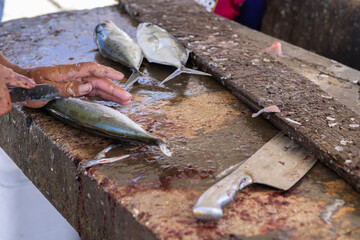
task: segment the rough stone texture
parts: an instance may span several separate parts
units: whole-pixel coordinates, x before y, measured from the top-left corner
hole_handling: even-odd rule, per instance
[[[339,61],[349,66],[360,69],[360,0],[340,0],[336,1],[330,0],[315,1],[311,0],[300,1],[294,0],[273,0],[268,2],[267,9],[263,19],[262,30],[265,33],[322,55]]]
[[[238,194],[233,202],[226,206],[224,218],[217,222],[205,223],[195,220],[191,214],[191,208],[202,192],[217,181],[215,175],[227,168],[246,159],[277,133],[277,129],[260,117],[251,119],[252,111],[217,82],[209,77],[182,75],[166,84],[169,89],[156,88],[144,81],[137,85],[131,90],[135,98],[130,105],[122,107],[106,102],[102,102],[126,114],[155,135],[167,139],[174,153],[172,158],[165,158],[156,147],[132,143],[121,142],[121,147],[109,155],[132,154],[129,158],[113,164],[92,167],[85,171],[80,164],[92,159],[102,149],[110,144],[111,140],[95,136],[69,126],[51,117],[44,111],[15,107],[9,115],[0,118],[0,145],[60,212],[78,231],[83,239],[272,239],[276,238],[309,239],[360,238],[360,196],[343,180],[319,163],[298,183],[290,191],[284,192],[258,185],[253,186]],[[10,60],[24,67],[83,61],[95,61],[115,68],[130,76],[130,71],[116,63],[103,58],[94,50],[96,46],[92,39],[93,30],[97,23],[109,19],[134,37],[137,24],[114,6],[100,9],[53,14],[30,19],[23,19],[0,24],[0,48]],[[325,205],[335,198],[343,199],[347,203],[331,218],[331,224],[326,223],[319,217]],[[163,79],[175,69],[150,63],[145,61],[141,69],[158,79]],[[250,54],[257,44],[249,44]],[[225,38],[219,42],[229,40]]]
[[[324,163],[335,171],[350,183],[356,190],[360,192],[360,149],[357,144],[359,144],[360,118],[357,114],[335,100],[331,98],[326,98],[327,94],[306,78],[294,72],[274,59],[269,62],[264,62],[262,58],[270,58],[244,36],[234,35],[229,24],[208,13],[200,6],[195,4],[191,1],[179,1],[157,0],[143,2],[139,0],[123,0],[122,2],[125,9],[140,22],[152,22],[161,26],[168,30],[186,46],[194,52],[195,62],[210,73],[249,106],[255,110],[271,105],[276,105],[281,109],[281,113],[273,115],[267,119],[283,131],[312,152]],[[329,121],[327,117],[335,118],[337,125],[329,128]],[[340,144],[342,140],[348,141],[346,145]],[[301,124],[292,123],[289,119]]]

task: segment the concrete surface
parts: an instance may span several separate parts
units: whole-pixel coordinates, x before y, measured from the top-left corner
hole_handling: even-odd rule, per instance
[[[216,223],[203,223],[195,220],[191,215],[191,208],[201,193],[216,181],[215,174],[248,157],[278,131],[261,118],[251,119],[252,111],[211,78],[183,75],[167,84],[168,89],[154,87],[154,82],[142,81],[132,89],[135,98],[132,104],[126,107],[111,105],[129,116],[155,135],[168,139],[174,152],[174,158],[163,157],[157,148],[123,142],[122,147],[111,154],[131,153],[131,157],[124,161],[109,165],[97,166],[85,171],[80,167],[81,163],[91,160],[97,152],[112,142],[108,139],[100,138],[65,125],[42,111],[17,107],[7,116],[0,118],[1,124],[0,144],[59,211],[78,231],[84,239],[219,239],[240,238],[244,239],[305,238],[332,239],[336,237],[359,238],[359,196],[351,187],[321,164],[317,165],[305,178],[289,191],[284,193],[262,186],[254,186],[237,195],[235,201],[226,207],[224,219]],[[10,59],[25,67],[82,61],[96,61],[124,72],[127,77],[131,74],[127,69],[114,62],[104,59],[94,50],[96,46],[92,39],[93,28],[98,22],[110,19],[134,37],[137,23],[115,7],[96,10],[64,13],[5,23],[1,27],[1,41],[5,43],[0,48]],[[295,61],[290,61],[301,75],[320,76],[322,69],[328,69],[327,59],[314,55],[308,59],[301,56]],[[330,225],[320,218],[321,213],[333,199],[343,199],[346,204],[332,217]],[[162,79],[175,69],[154,64],[148,64],[145,60],[142,69],[158,79]],[[258,43],[264,40],[231,23],[225,22],[226,27],[232,26],[234,34],[248,34],[258,49],[263,49]],[[186,35],[187,26],[183,25],[183,31],[176,32],[179,39],[193,38],[198,36]],[[253,54],[254,47],[249,43],[246,54]],[[222,62],[218,55],[213,55],[213,63]],[[303,52],[289,45],[289,52]],[[351,74],[353,70],[340,66]],[[142,8],[137,8],[139,14]],[[207,15],[209,21],[213,18]]]

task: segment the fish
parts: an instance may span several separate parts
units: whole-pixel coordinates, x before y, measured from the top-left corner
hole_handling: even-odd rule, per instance
[[[94,40],[100,52],[103,57],[108,58],[114,61],[119,62],[123,65],[129,68],[132,72],[131,76],[128,79],[124,86],[125,91],[134,83],[139,79],[147,75],[139,71],[142,63],[144,56],[140,47],[128,34],[116,26],[113,22],[109,21],[104,21],[103,23],[99,23],[95,28],[94,36]]]
[[[102,136],[118,140],[128,140],[137,141],[153,145],[158,145],[163,153],[168,156],[171,156],[171,151],[167,149],[165,141],[154,136],[147,132],[139,125],[125,115],[114,109],[95,102],[91,102],[76,98],[61,98],[49,102],[45,107],[50,113],[50,114],[64,122],[76,128],[87,130],[89,132]]]
[[[161,85],[173,78],[183,73],[211,76],[211,74],[196,70],[185,67],[189,56],[190,51],[187,49],[173,37],[170,33],[156,25],[151,23],[140,23],[137,28],[136,37],[139,45],[142,50],[145,57],[149,62],[154,63],[165,65],[173,66],[178,69],[170,75],[161,82]]]

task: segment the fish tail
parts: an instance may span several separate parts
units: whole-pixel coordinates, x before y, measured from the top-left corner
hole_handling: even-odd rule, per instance
[[[188,68],[182,66],[179,68],[165,79],[160,83],[163,84],[173,78],[181,74],[182,73],[193,74],[198,75],[211,76],[211,74],[204,72]]]
[[[141,78],[145,75],[144,74],[140,72],[133,72],[126,82],[123,88],[123,89],[127,91],[130,86],[131,86]]]
[[[175,71],[161,82],[161,84],[163,84],[173,78],[174,78],[182,73],[181,69],[179,68]]]

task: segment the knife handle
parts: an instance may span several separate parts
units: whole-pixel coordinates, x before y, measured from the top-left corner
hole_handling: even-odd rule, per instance
[[[206,191],[202,194],[192,209],[194,217],[201,220],[217,220],[221,218],[223,214],[222,207],[231,201],[232,201],[237,191],[241,190],[253,182],[253,180],[250,175],[246,174],[239,166],[239,168],[212,186]]]

